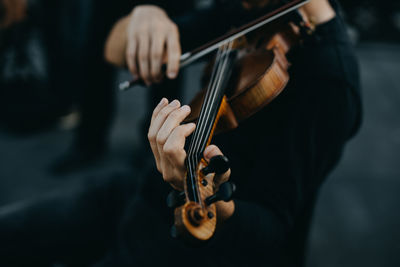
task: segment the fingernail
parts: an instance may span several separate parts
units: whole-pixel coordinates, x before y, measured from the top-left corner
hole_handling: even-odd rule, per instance
[[[181,110],[187,112],[191,111],[190,110],[190,107],[187,105],[185,105],[181,107]]]
[[[167,74],[170,79],[172,79],[176,78],[177,74],[178,73],[174,72],[170,71],[171,72],[167,72],[169,73]]]
[[[160,106],[164,104],[165,102],[166,104],[167,99],[166,98],[162,98],[159,104],[158,105]]]
[[[173,107],[178,107],[179,105],[179,101],[177,100],[173,100],[175,101],[172,101],[170,105]]]

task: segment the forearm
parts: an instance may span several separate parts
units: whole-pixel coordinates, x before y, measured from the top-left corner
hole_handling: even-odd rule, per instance
[[[108,62],[116,66],[121,67],[126,67],[126,57],[127,35],[127,31],[129,23],[129,14],[128,16],[121,18],[115,25],[111,31],[107,39],[104,52],[105,58]]]

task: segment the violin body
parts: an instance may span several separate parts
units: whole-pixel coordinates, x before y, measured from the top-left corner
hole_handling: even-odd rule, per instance
[[[240,52],[233,72],[232,78],[226,91],[226,97],[222,103],[218,122],[216,128],[216,133],[228,131],[238,127],[239,122],[251,116],[270,103],[273,99],[279,95],[286,86],[289,80],[288,68],[291,66],[286,57],[291,48],[300,42],[299,35],[291,25],[280,26],[278,32],[268,35],[268,30],[271,26],[263,28],[255,33],[257,38],[251,42],[258,45],[250,45],[246,44],[246,48]],[[192,101],[190,105],[192,112],[186,121],[195,121],[198,117],[204,96],[206,90],[202,90]]]

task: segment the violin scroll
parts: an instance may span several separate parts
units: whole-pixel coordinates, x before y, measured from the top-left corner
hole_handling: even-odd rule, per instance
[[[193,201],[187,201],[187,197],[184,192],[173,191],[168,195],[167,202],[168,206],[175,209],[175,224],[171,230],[172,237],[179,237],[191,242],[196,240],[205,241],[211,238],[215,231],[217,220],[215,203],[218,201],[230,201],[236,188],[233,183],[227,182],[220,185],[218,191],[215,193],[214,177],[224,173],[229,170],[229,160],[224,156],[217,156],[212,158],[208,164],[203,159],[200,163],[197,173],[199,190],[202,197],[201,203],[197,203]]]

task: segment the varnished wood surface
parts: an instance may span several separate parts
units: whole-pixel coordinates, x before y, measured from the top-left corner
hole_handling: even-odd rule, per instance
[[[206,166],[206,162],[202,160],[197,171],[197,183],[202,201],[201,206],[197,203],[188,201],[188,197],[184,205],[175,209],[175,224],[180,238],[190,241],[198,240],[205,241],[211,238],[215,231],[217,223],[216,205],[214,203],[209,206],[205,206],[204,200],[215,193],[215,189],[213,183],[214,175],[210,174],[206,176],[203,175],[200,170]],[[200,220],[196,219],[193,214],[194,210],[200,210],[202,217]],[[207,181],[207,185],[205,187],[202,183],[203,178]],[[213,216],[210,218],[207,213],[212,213]]]
[[[262,49],[250,48],[241,55],[236,63],[232,80],[229,86],[226,90],[227,97],[222,104],[222,107],[219,113],[219,121],[215,133],[231,130],[237,127],[239,122],[249,117],[270,103],[274,98],[280,94],[287,84],[289,80],[288,68],[291,66],[286,58],[286,54],[292,46],[299,42],[298,36],[291,26],[284,26],[282,33],[278,33],[264,38],[253,38],[253,42],[262,43]],[[200,113],[200,109],[205,93],[204,89],[194,98],[191,104],[192,112],[186,121],[195,121]],[[241,39],[241,43],[248,44]],[[262,32],[266,29],[262,29]]]

